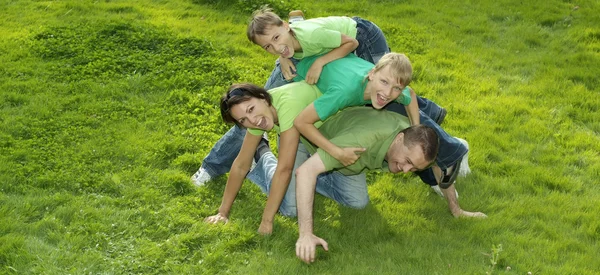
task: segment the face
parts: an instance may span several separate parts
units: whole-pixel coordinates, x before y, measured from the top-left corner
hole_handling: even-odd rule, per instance
[[[231,107],[231,113],[232,117],[240,123],[243,127],[257,129],[268,131],[274,127],[276,119],[271,107],[264,99],[255,98],[251,98],[251,99]]]
[[[405,86],[398,82],[396,77],[393,75],[389,66],[386,66],[376,72],[372,69],[369,73],[369,78],[370,80],[367,85],[367,89],[370,95],[370,99],[374,108],[377,109],[381,109],[390,102],[398,98]]]
[[[281,26],[271,26],[265,30],[266,35],[256,35],[256,43],[268,52],[275,55],[279,55],[285,58],[291,58],[294,54],[296,49],[299,49],[298,43],[294,36],[290,33],[290,29],[288,24],[285,23]]]
[[[426,169],[430,163],[426,161],[423,152],[419,146],[414,146],[411,148],[406,147],[402,142],[398,142],[393,145],[388,152],[387,156],[388,165],[390,172],[395,173],[401,172],[406,173],[418,171]]]

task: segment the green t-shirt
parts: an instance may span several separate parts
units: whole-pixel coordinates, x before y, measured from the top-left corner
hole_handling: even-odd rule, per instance
[[[382,110],[377,110],[370,107],[362,107],[356,107],[348,108],[334,115],[322,124],[319,130],[326,138],[339,147],[362,147],[367,149],[354,164],[345,167],[336,159],[320,148],[316,149],[312,146],[307,147],[310,153],[318,152],[319,155],[324,164],[327,171],[336,170],[340,171],[343,175],[354,175],[359,174],[367,170],[378,170],[389,171],[388,165],[384,158],[392,142],[399,132],[409,127],[410,123],[407,117],[401,115],[393,112]]]
[[[302,48],[302,52],[295,52],[293,58],[300,59],[315,55],[324,54],[340,46],[341,44],[341,35],[344,34],[353,38],[356,38],[357,29],[356,28],[356,21],[348,17],[341,17],[331,16],[327,17],[315,18],[302,21],[297,21],[290,25],[296,38],[299,42]]]
[[[316,85],[324,95],[313,103],[319,118],[323,121],[343,108],[354,106],[360,106],[371,103],[371,100],[364,100],[364,93],[366,85],[368,81],[366,77],[369,71],[373,69],[374,65],[367,61],[362,59],[351,53],[345,57],[332,61],[324,66],[318,81]],[[293,81],[299,81],[304,80],[310,67],[319,56],[312,56],[303,59],[296,65],[297,75]],[[406,86],[401,95],[394,101],[407,106],[411,102],[410,91]]]
[[[272,104],[277,111],[278,121],[278,125],[274,126],[275,131],[279,134],[294,127],[293,122],[300,112],[316,99],[322,95],[318,88],[314,85],[310,85],[303,81],[298,82],[294,82],[268,91],[272,97]],[[265,131],[257,129],[248,129],[248,132],[254,135],[262,135]],[[323,123],[319,121],[314,124],[318,128]]]

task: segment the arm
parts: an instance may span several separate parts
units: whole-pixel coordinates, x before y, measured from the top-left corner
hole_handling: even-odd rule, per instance
[[[457,199],[456,194],[456,190],[453,183],[449,188],[445,189],[441,189],[448,203],[449,208],[453,216],[457,218],[460,217],[467,217],[484,218],[488,216],[481,212],[470,212],[462,210],[459,205]]]
[[[321,173],[325,172],[326,169],[318,153],[311,157],[296,170],[296,194],[298,215],[299,233],[299,237],[296,244],[296,256],[306,263],[314,262],[316,246],[321,244],[325,250],[328,251],[328,246],[327,242],[313,234],[313,206],[317,177]]]
[[[407,105],[405,105],[405,109],[408,115],[409,119],[411,123],[411,126],[420,124],[420,119],[418,103],[417,101],[416,94],[412,88],[410,90],[411,102]]]
[[[291,178],[291,174],[293,169],[300,135],[294,127],[281,133],[280,142],[279,154],[277,167],[271,183],[270,193],[268,195],[267,203],[264,210],[260,227],[259,232],[263,234],[270,234],[272,231],[272,225],[274,217],[277,212],[285,194]]]
[[[222,221],[227,222],[231,207],[242,185],[243,181],[251,166],[254,153],[262,136],[255,136],[247,132],[244,139],[241,149],[233,163],[230,172],[223,195],[222,201],[217,214],[206,218],[204,222],[215,223]]]
[[[332,50],[326,54],[316,59],[309,69],[306,78],[306,82],[309,84],[313,84],[317,83],[323,67],[330,62],[344,57],[355,50],[359,44],[356,39],[343,34],[341,34],[341,42],[340,46]]]
[[[343,149],[337,146],[324,137],[314,125],[314,123],[320,120],[313,103],[311,103],[298,115],[294,121],[294,125],[303,136],[312,142],[318,147],[322,149],[341,162],[345,166],[353,164],[360,157],[356,153],[364,152],[365,148],[345,148]]]

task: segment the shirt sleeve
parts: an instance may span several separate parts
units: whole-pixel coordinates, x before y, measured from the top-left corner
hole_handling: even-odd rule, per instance
[[[395,101],[396,102],[405,106],[410,104],[412,100],[410,92],[410,87],[408,86],[404,88],[401,94]]]
[[[323,95],[314,101],[314,106],[317,113],[321,121],[324,121],[328,118],[344,108],[351,106],[351,100],[349,97],[352,93],[344,92],[341,88],[335,87],[331,87],[323,93]]]

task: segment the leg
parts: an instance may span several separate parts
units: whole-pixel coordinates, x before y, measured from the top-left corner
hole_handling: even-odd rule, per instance
[[[369,197],[367,189],[366,176],[364,173],[358,175],[346,176],[336,171],[322,173],[317,179],[316,191],[321,194],[336,201],[341,204],[353,208],[360,209],[365,208],[369,201]]]
[[[379,27],[370,21],[357,17],[351,18],[357,22],[357,33],[356,38],[360,44],[355,51],[355,54],[359,57],[374,64],[376,64],[383,55],[390,52],[390,49],[383,33]]]
[[[192,182],[197,185],[201,186],[212,178],[216,177],[229,172],[232,164],[241,148],[246,131],[246,129],[235,126],[219,139],[215,145],[204,159],[202,164],[198,171],[192,176]]]

